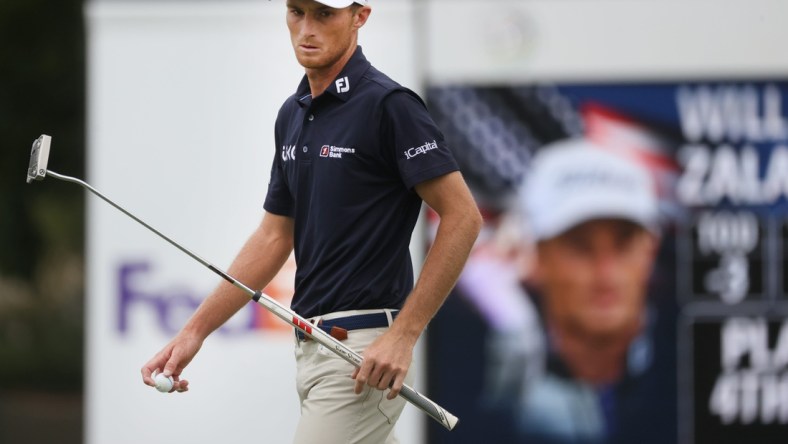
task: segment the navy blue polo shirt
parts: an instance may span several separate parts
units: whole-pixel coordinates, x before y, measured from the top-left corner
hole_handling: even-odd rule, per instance
[[[370,65],[359,47],[344,68],[324,93],[313,99],[305,75],[294,95],[287,99],[280,109],[275,126],[276,153],[264,207],[268,212],[293,218],[295,227],[295,255],[297,267],[292,308],[302,316],[308,317],[346,310],[400,308],[413,287],[413,272],[409,249],[411,235],[420,211],[421,200],[413,188],[418,183],[459,170],[439,130],[419,97]]]

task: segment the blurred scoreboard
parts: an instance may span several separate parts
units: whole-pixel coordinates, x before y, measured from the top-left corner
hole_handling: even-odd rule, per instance
[[[677,233],[677,281],[682,311],[680,330],[679,370],[680,442],[701,444],[752,443],[788,443],[788,203],[788,121],[783,103],[786,92],[785,83],[756,83],[743,85],[707,87],[707,94],[717,94],[720,103],[728,103],[702,131],[693,132],[689,123],[684,122],[685,143],[676,154],[683,171],[676,188],[679,201],[689,209],[689,216]],[[699,88],[694,91],[696,99],[703,94]]]

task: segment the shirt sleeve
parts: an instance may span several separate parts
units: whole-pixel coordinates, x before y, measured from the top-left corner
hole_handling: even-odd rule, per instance
[[[398,171],[405,186],[409,189],[422,182],[459,170],[458,165],[447,145],[442,134],[430,115],[424,103],[413,93],[407,90],[397,90],[384,97],[381,127],[381,132],[394,157]]]
[[[264,208],[267,212],[283,216],[294,217],[294,200],[287,184],[287,179],[282,167],[282,161],[280,149],[284,150],[284,147],[280,147],[280,139],[277,134],[275,138],[274,158],[272,164],[267,193],[264,204]]]

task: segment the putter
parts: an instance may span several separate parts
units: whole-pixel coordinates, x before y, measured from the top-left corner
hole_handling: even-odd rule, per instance
[[[314,327],[309,321],[262,292],[253,290],[160,232],[114,202],[86,182],[76,178],[59,174],[54,171],[48,169],[48,160],[51,144],[51,137],[47,135],[42,135],[33,143],[27,177],[27,184],[36,181],[43,181],[47,175],[63,181],[71,182],[80,185],[151,231],[172,245],[209,269],[245,293],[253,300],[284,321],[298,329],[311,338],[355,366],[360,367],[363,359],[361,355],[352,350],[323,330]],[[449,430],[453,430],[459,420],[436,403],[407,385],[403,385],[399,395],[418,408]]]

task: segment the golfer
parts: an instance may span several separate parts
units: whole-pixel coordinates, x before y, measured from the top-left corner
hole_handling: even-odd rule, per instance
[[[301,413],[294,443],[396,443],[392,430],[406,402],[397,396],[408,376],[414,345],[453,287],[481,227],[481,217],[443,137],[420,98],[370,65],[357,43],[359,29],[365,25],[372,11],[367,1],[323,0],[287,0],[286,20],[295,54],[306,73],[293,95],[282,104],[275,125],[276,148],[261,224],[251,235],[229,268],[229,273],[253,288],[265,288],[294,250],[297,267],[292,309],[363,355],[363,365],[358,369],[304,336],[295,334],[296,377]],[[208,296],[180,332],[142,368],[143,383],[153,386],[152,371],[159,369],[176,380],[173,391],[188,391],[188,381],[180,377],[207,337],[248,302],[247,296],[227,282],[223,282]],[[441,217],[438,232],[415,284],[409,244],[423,201]]]

